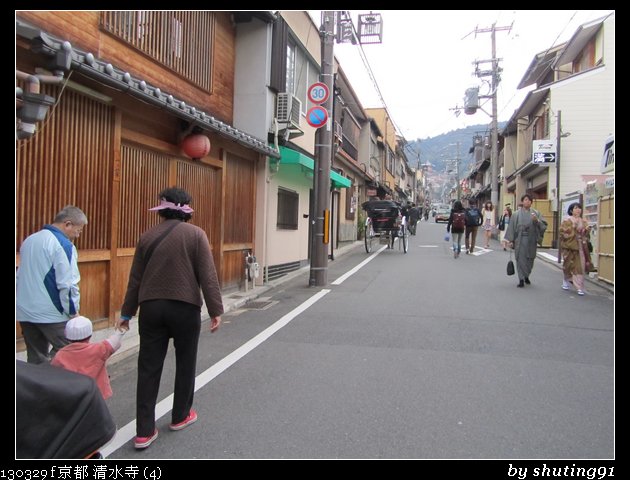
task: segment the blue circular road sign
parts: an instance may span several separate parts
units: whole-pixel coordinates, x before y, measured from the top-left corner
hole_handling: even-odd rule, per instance
[[[326,124],[328,120],[328,111],[324,107],[320,106],[314,106],[307,111],[306,116],[307,123],[313,127],[319,128]]]

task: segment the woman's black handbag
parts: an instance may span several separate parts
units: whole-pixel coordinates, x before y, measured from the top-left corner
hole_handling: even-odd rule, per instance
[[[507,268],[507,275],[510,276],[515,274],[515,268],[514,263],[512,259],[512,252],[510,249],[510,260],[508,261]]]

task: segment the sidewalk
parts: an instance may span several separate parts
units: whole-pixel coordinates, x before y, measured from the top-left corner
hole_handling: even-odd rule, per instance
[[[562,264],[558,262],[558,250],[550,248],[537,248],[537,258],[555,266],[558,270],[562,270]],[[614,295],[614,286],[606,282],[597,279],[597,272],[593,272],[590,274],[585,276],[585,281],[591,284],[596,285]]]
[[[289,273],[264,285],[251,288],[247,291],[237,291],[223,296],[222,299],[225,313],[238,309],[248,302],[261,296],[270,290],[310,271],[310,265],[307,265],[297,270]],[[137,353],[139,348],[139,338],[137,324],[137,317],[133,317],[131,324],[132,326],[129,332],[123,337],[122,346],[108,361],[108,366],[121,361]],[[363,241],[357,241],[350,244],[342,246],[334,252],[335,259],[355,249],[363,246]],[[114,327],[109,327],[111,328],[95,331],[91,340],[93,342],[98,342],[107,338],[112,334]],[[26,361],[26,351],[16,352],[16,360]],[[204,307],[202,307],[202,324],[210,319]]]

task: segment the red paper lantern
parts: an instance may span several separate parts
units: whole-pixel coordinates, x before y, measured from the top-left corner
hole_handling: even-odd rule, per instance
[[[182,148],[185,154],[189,157],[193,159],[198,159],[204,157],[209,154],[211,146],[210,141],[206,135],[200,134],[191,134],[184,138],[182,144]]]

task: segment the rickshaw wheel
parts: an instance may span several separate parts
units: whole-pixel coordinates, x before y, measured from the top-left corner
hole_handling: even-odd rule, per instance
[[[374,231],[372,226],[370,223],[366,229],[364,238],[365,246],[366,253],[371,253],[373,248],[373,245],[375,237]]]
[[[409,234],[408,230],[404,225],[402,226],[401,227],[402,237],[401,237],[403,252],[406,254],[408,250]]]

